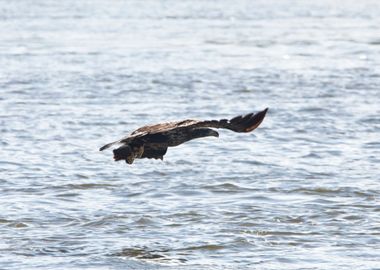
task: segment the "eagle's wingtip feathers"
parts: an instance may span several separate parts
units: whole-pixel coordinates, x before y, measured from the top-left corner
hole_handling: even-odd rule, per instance
[[[99,151],[101,151],[105,150],[108,146],[106,145],[101,147],[100,146]]]
[[[102,151],[108,148],[114,144],[115,143],[111,143],[107,144],[99,148],[99,151]]]

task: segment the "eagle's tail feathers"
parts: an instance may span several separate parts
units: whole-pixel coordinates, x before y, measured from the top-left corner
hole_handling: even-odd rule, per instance
[[[115,161],[122,160],[127,160],[130,156],[134,156],[132,154],[132,150],[130,146],[128,145],[124,145],[118,148],[113,150],[114,158]]]

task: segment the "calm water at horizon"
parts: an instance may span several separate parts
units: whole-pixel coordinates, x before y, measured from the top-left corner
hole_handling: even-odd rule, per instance
[[[380,269],[380,3],[376,1],[266,1],[230,0],[146,1],[0,1],[0,207],[0,269],[332,269]],[[262,125],[252,133],[241,134],[222,129],[219,137],[193,141],[169,150],[164,160],[138,160],[131,166],[121,162],[113,162],[111,151],[99,152],[97,148],[127,134],[142,125],[189,118],[202,119],[222,119],[266,108],[270,109]]]

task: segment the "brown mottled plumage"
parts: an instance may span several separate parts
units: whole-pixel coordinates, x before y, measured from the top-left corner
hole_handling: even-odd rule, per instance
[[[132,164],[135,158],[153,158],[162,160],[167,151],[167,148],[179,145],[190,140],[203,137],[212,136],[218,137],[219,133],[211,128],[222,128],[231,130],[237,132],[251,132],[259,126],[265,117],[268,108],[256,114],[252,113],[235,117],[229,120],[225,119],[219,120],[207,120],[203,121],[195,120],[187,120],[150,125],[139,128],[123,139],[107,144],[100,148],[100,152],[116,144],[123,144],[118,148],[113,150],[115,161],[122,160],[126,160],[126,163]]]

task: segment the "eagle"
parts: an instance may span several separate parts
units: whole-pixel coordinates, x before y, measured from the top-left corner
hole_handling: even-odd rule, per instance
[[[219,133],[212,128],[220,129],[219,128],[231,130],[235,132],[242,132],[247,133],[252,131],[260,125],[269,109],[267,108],[256,113],[252,113],[237,116],[231,119],[211,120],[185,120],[144,126],[134,131],[129,135],[117,141],[109,143],[101,147],[99,150],[102,151],[115,145],[122,145],[113,150],[114,157],[114,161],[125,160],[127,164],[132,164],[135,159],[151,158],[163,160],[163,156],[166,154],[168,147],[173,147],[194,139],[211,136],[219,137]]]

